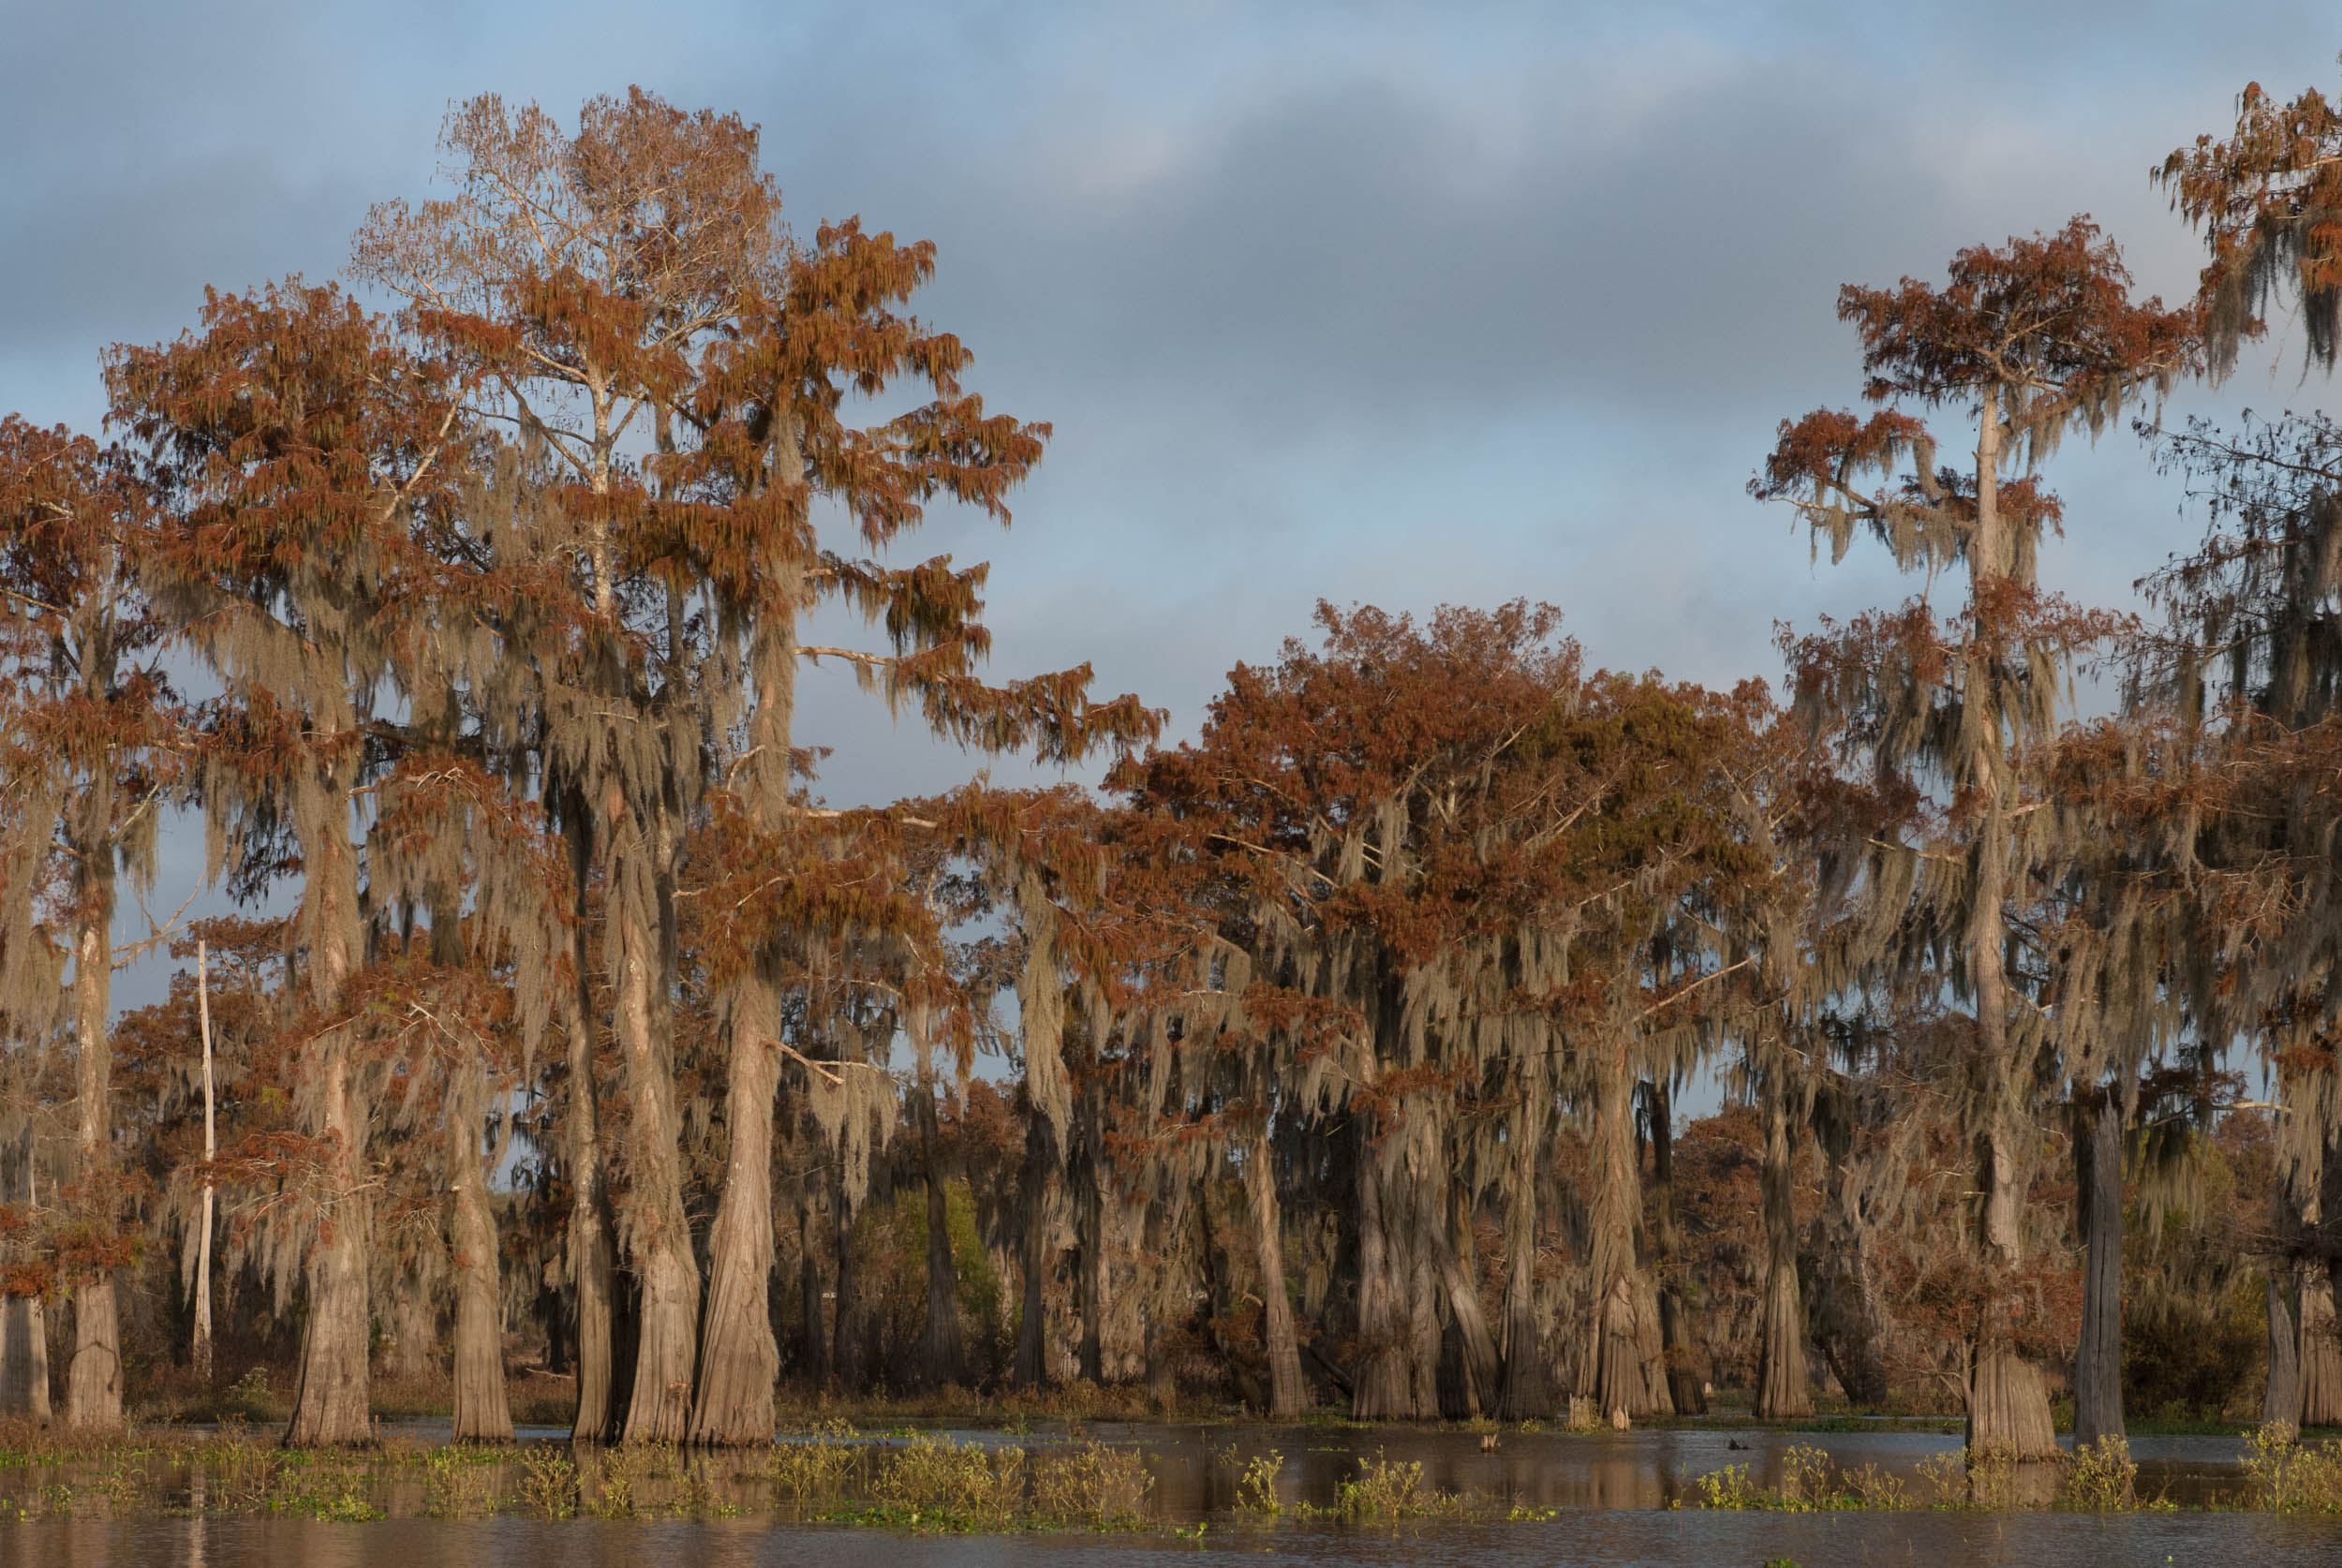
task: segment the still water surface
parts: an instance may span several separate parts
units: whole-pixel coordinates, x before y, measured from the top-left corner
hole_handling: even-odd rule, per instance
[[[1845,1468],[1873,1463],[1909,1476],[1926,1457],[1957,1448],[1954,1436],[1886,1430],[1816,1434],[1684,1428],[1593,1435],[1505,1432],[1492,1454],[1469,1431],[1097,1425],[1086,1434],[1144,1454],[1155,1482],[1149,1513],[1167,1525],[1208,1524],[1201,1541],[1161,1534],[937,1536],[782,1522],[769,1516],[709,1521],[396,1517],[366,1525],[247,1517],[51,1518],[0,1527],[0,1568],[421,1568],[440,1563],[494,1568],[573,1568],[819,1564],[825,1568],[1095,1568],[1162,1561],[1161,1553],[1214,1565],[1269,1557],[1296,1563],[1490,1564],[1499,1568],[1559,1568],[1579,1564],[1759,1564],[1785,1557],[1800,1564],[2023,1564],[2049,1568],[2168,1568],[2190,1564],[2342,1567],[2342,1520],[2223,1512],[2100,1516],[2033,1513],[1861,1513],[1791,1515],[1670,1508],[1695,1499],[1698,1474],[1741,1462],[1769,1487],[1792,1444],[1819,1445]],[[1561,1510],[1549,1520],[1369,1526],[1254,1522],[1231,1512],[1244,1461],[1273,1449],[1282,1455],[1281,1500],[1327,1505],[1365,1458],[1420,1462],[1429,1484],[1505,1508]],[[2133,1442],[2142,1497],[2215,1509],[2242,1487],[2237,1438],[2141,1437]],[[953,1431],[959,1440],[1041,1447],[1062,1434]],[[417,1509],[386,1497],[393,1516]],[[428,1441],[429,1427],[402,1429]]]
[[[1785,1515],[1592,1511],[1546,1522],[1387,1529],[1214,1528],[1201,1543],[1159,1536],[939,1537],[730,1521],[716,1523],[396,1519],[367,1525],[240,1519],[57,1520],[0,1527],[0,1564],[50,1568],[1134,1568],[1192,1563],[1196,1568],[1234,1568],[1267,1559],[1296,1564],[1484,1565],[1488,1568],[1576,1568],[1579,1565],[1744,1565],[1786,1558],[1806,1568],[1836,1564],[1973,1564],[1982,1568],[2330,1568],[2342,1559],[2342,1533],[2333,1522],[2249,1515]]]

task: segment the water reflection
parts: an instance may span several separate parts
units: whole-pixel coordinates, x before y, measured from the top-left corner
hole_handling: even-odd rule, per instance
[[[1941,1514],[1796,1516],[1690,1512],[1586,1512],[1542,1523],[1388,1529],[1214,1528],[1201,1544],[1152,1536],[934,1537],[860,1530],[769,1527],[748,1522],[676,1523],[395,1520],[363,1527],[304,1521],[236,1519],[54,1520],[0,1526],[0,1564],[31,1568],[183,1568],[207,1539],[214,1561],[260,1568],[1134,1568],[1171,1552],[1199,1568],[1257,1564],[1266,1551],[1292,1564],[1485,1565],[1489,1568],[1561,1568],[1629,1563],[1665,1567],[1757,1563],[1783,1557],[1809,1565],[1844,1562],[1974,1564],[1980,1568],[2109,1568],[2114,1564],[2234,1562],[2260,1568],[2328,1568],[2342,1556],[2342,1522],[2234,1514],[2114,1516]]]

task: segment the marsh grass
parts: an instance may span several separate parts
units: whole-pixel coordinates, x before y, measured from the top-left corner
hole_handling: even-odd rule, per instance
[[[2161,1496],[2142,1501],[2137,1491],[2138,1467],[2122,1437],[2108,1437],[2053,1461],[2020,1465],[2006,1452],[1954,1450],[1930,1455],[1919,1462],[1911,1478],[1869,1462],[1858,1468],[1842,1466],[1817,1446],[1794,1444],[1781,1457],[1777,1485],[1761,1487],[1744,1463],[1704,1473],[1693,1479],[1694,1501],[1678,1506],[1794,1512],[1942,1510],[2006,1511],[2044,1506],[2081,1512],[2175,1511],[2176,1505]],[[2342,1443],[2337,1445],[2337,1472],[2342,1476]]]

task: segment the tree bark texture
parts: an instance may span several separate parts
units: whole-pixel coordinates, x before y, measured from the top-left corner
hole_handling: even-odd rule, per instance
[[[2054,1457],[2058,1452],[2047,1392],[2039,1368],[2005,1342],[1986,1339],[1976,1350],[1969,1375],[1966,1446],[1971,1457],[1989,1455],[2003,1456],[2023,1462]]]
[[[367,1373],[370,1328],[368,1299],[368,1250],[371,1243],[371,1206],[363,1178],[366,1117],[356,1091],[347,1041],[335,1029],[318,1064],[332,1186],[331,1207],[321,1219],[309,1273],[310,1294],[286,1444],[296,1447],[351,1445],[372,1441]]]
[[[51,1383],[47,1349],[45,1312],[38,1296],[0,1296],[0,1415],[45,1425],[52,1417]]]
[[[1452,1211],[1445,1228],[1427,1236],[1427,1245],[1436,1263],[1446,1321],[1441,1361],[1444,1380],[1453,1381],[1453,1390],[1444,1390],[1439,1403],[1444,1412],[1452,1406],[1465,1420],[1477,1419],[1491,1413],[1497,1404],[1501,1364],[1497,1342],[1479,1293],[1476,1246],[1471,1230],[1472,1207],[1464,1184],[1454,1181]]]
[[[1057,1174],[1050,1132],[1045,1120],[1037,1115],[1028,1118],[1026,1162],[1021,1189],[1024,1210],[1022,1242],[1022,1297],[1013,1380],[1018,1388],[1031,1389],[1045,1386],[1049,1380],[1046,1352],[1045,1291],[1058,1265],[1051,1235],[1051,1207]]]
[[[654,992],[663,972],[656,934],[642,917],[656,897],[647,885],[612,894],[617,1030],[626,1063],[630,1102],[629,1164],[633,1187],[624,1236],[640,1291],[639,1324],[632,1389],[622,1435],[629,1441],[683,1442],[687,1437],[695,1367],[701,1284],[682,1201],[673,1070],[656,1027]],[[642,867],[626,865],[619,876],[649,879]]]
[[[1501,1343],[1502,1375],[1496,1415],[1507,1422],[1547,1418],[1554,1414],[1556,1387],[1536,1307],[1534,1271],[1538,1230],[1537,1199],[1539,1162],[1545,1123],[1541,1073],[1533,1070],[1509,1130],[1505,1195],[1506,1275]]]
[[[476,1058],[457,1067],[459,1088],[449,1117],[450,1245],[456,1294],[452,1370],[453,1387],[452,1440],[457,1442],[510,1443],[513,1436],[503,1362],[503,1331],[497,1230],[487,1195],[482,1137],[484,1065]]]
[[[2286,1284],[2284,1267],[2273,1261],[2266,1275],[2267,1348],[2268,1363],[2261,1418],[2264,1423],[2282,1421],[2299,1427],[2302,1402],[2298,1332]]]
[[[617,1412],[614,1399],[616,1283],[596,1079],[596,1037],[588,998],[586,889],[590,869],[590,850],[582,804],[573,800],[566,813],[565,835],[576,900],[571,952],[573,984],[563,987],[560,1007],[566,1037],[569,1092],[565,1132],[571,1198],[566,1238],[567,1261],[575,1305],[577,1403],[571,1436],[573,1442],[602,1442],[616,1436]]]
[[[1248,1146],[1244,1183],[1251,1200],[1258,1254],[1264,1311],[1264,1340],[1269,1367],[1270,1397],[1268,1414],[1273,1421],[1297,1420],[1309,1407],[1308,1387],[1301,1369],[1297,1331],[1285,1278],[1281,1216],[1266,1119]]]
[[[1667,1393],[1653,1293],[1638,1264],[1636,1238],[1642,1192],[1635,1155],[1632,1076],[1625,1062],[1623,1044],[1606,1046],[1598,1064],[1593,1134],[1590,1289],[1591,1307],[1581,1380],[1602,1413],[1615,1425],[1643,1414],[1667,1412]]]
[[[1103,1112],[1096,1085],[1086,1086],[1079,1102],[1082,1113],[1080,1157],[1074,1175],[1075,1214],[1077,1263],[1077,1304],[1080,1325],[1078,1362],[1081,1378],[1096,1385],[1104,1382],[1103,1360],[1104,1325],[1108,1284],[1104,1182],[1101,1144]]]
[[[323,1029],[302,1048],[303,1093],[310,1100],[310,1122],[325,1142],[326,1191],[308,1263],[308,1300],[286,1444],[304,1447],[365,1443],[372,1440],[368,1388],[371,1329],[368,1254],[374,1239],[366,1160],[370,1115],[363,1094],[347,1027]],[[347,813],[355,772],[344,762],[303,781],[297,810],[305,880],[303,921],[310,939],[310,1000],[329,1016],[341,1009],[348,982],[359,961],[361,934],[355,856],[348,837]]]
[[[1672,1162],[1672,1096],[1664,1077],[1651,1085],[1649,1126],[1653,1153],[1653,1262],[1658,1274],[1660,1329],[1670,1404],[1678,1414],[1705,1413],[1707,1403],[1678,1269],[1678,1245]]]
[[[778,1082],[778,1028],[770,987],[752,982],[735,995],[724,1114],[729,1140],[721,1192],[709,1245],[707,1296],[689,1437],[697,1444],[728,1445],[769,1442],[774,1436],[778,1353],[770,1324],[769,1301],[775,1260],[771,1202],[773,1110]]]
[[[74,993],[77,1028],[78,1182],[87,1193],[82,1205],[91,1222],[111,1230],[114,1222],[111,1120],[110,984],[112,961],[109,929],[112,913],[114,849],[111,833],[111,791],[99,788],[90,808],[105,813],[82,837],[93,842],[82,864],[92,910],[82,920],[76,950]],[[77,1432],[111,1431],[122,1424],[123,1388],[119,1322],[113,1276],[108,1269],[83,1278],[74,1284],[74,1344],[67,1377],[65,1426]]]
[[[1811,1415],[1813,1410],[1805,1349],[1805,1328],[1799,1276],[1793,1195],[1793,1156],[1786,1095],[1776,1072],[1766,1074],[1762,1096],[1766,1124],[1766,1141],[1760,1182],[1766,1241],[1766,1270],[1761,1312],[1758,1367],[1752,1413],[1761,1420],[1799,1419]]]
[[[2332,1282],[2325,1269],[2314,1265],[2303,1267],[2299,1274],[2299,1351],[2300,1411],[2299,1427],[2342,1425],[2342,1325],[2338,1325]]]
[[[1362,1359],[1354,1376],[1353,1417],[1360,1420],[1408,1419],[1416,1414],[1406,1344],[1408,1322],[1401,1306],[1386,1223],[1385,1182],[1371,1137],[1362,1126],[1357,1144],[1357,1189],[1359,1252],[1359,1335]]]
[[[2082,1322],[2076,1354],[2073,1396],[2075,1400],[2074,1439],[2077,1447],[2125,1434],[2121,1377],[2121,1271],[2123,1235],[2123,1117],[2119,1097],[2106,1090],[2083,1108],[2084,1126],[2076,1130],[2077,1191],[2084,1242]]]

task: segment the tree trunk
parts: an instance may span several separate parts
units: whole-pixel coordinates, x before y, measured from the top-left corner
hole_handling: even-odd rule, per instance
[[[1649,1293],[1637,1260],[1636,1233],[1641,1195],[1634,1146],[1633,1078],[1625,1064],[1623,1044],[1608,1045],[1598,1062],[1593,1132],[1590,1284],[1591,1310],[1582,1376],[1600,1412],[1615,1425],[1657,1409],[1657,1399],[1666,1397],[1663,1378],[1653,1389],[1647,1363],[1656,1355],[1646,1355],[1642,1300]]]
[[[1503,1307],[1502,1381],[1496,1413],[1502,1421],[1549,1418],[1555,1408],[1554,1382],[1536,1311],[1534,1265],[1537,1243],[1537,1180],[1544,1120],[1541,1071],[1531,1073],[1510,1130],[1505,1193],[1506,1286]]]
[[[1498,1398],[1500,1357],[1480,1294],[1476,1243],[1473,1234],[1471,1195],[1460,1181],[1452,1184],[1452,1210],[1444,1233],[1431,1238],[1436,1247],[1449,1328],[1455,1342],[1454,1370],[1458,1383],[1456,1403],[1465,1419],[1475,1419],[1494,1412]]]
[[[1975,1351],[1967,1386],[1968,1409],[1966,1445],[1971,1460],[1990,1455],[2025,1461],[2053,1457],[2058,1452],[2046,1388],[2038,1368],[2004,1341],[1983,1340]]]
[[[309,1272],[309,1298],[286,1446],[307,1447],[358,1444],[372,1441],[368,1389],[369,1325],[368,1251],[372,1237],[370,1205],[363,1180],[365,1116],[355,1088],[348,1042],[337,1028],[322,1045],[322,1060],[316,1063],[331,1178],[330,1207],[322,1217]]]
[[[1037,1110],[1029,1113],[1026,1161],[1023,1183],[1022,1300],[1013,1380],[1016,1387],[1034,1390],[1049,1382],[1046,1354],[1045,1292],[1058,1265],[1050,1236],[1050,1206],[1056,1173],[1049,1128]]]
[[[640,1290],[639,1326],[632,1391],[622,1432],[628,1441],[682,1442],[688,1437],[700,1302],[700,1282],[682,1200],[673,1069],[655,1027],[656,987],[663,971],[655,932],[645,916],[655,901],[647,868],[629,865],[612,878],[610,923],[615,939],[616,1019],[630,1098],[629,1166],[633,1192],[625,1235]]]
[[[577,1406],[571,1431],[572,1442],[601,1442],[616,1436],[616,1410],[614,1396],[616,1285],[597,1090],[595,1030],[590,1007],[589,967],[586,943],[587,882],[592,859],[583,803],[573,799],[565,812],[565,836],[576,901],[570,955],[574,971],[572,984],[562,988],[561,1005],[568,1056],[567,1153],[571,1197],[566,1237],[566,1254],[575,1304]]]
[[[452,1370],[453,1391],[452,1440],[458,1442],[510,1443],[513,1435],[505,1378],[497,1238],[483,1170],[480,1094],[485,1067],[476,1058],[457,1068],[461,1087],[451,1109],[448,1151],[451,1190],[450,1240],[456,1295]]]
[[[2335,1297],[2328,1271],[2314,1265],[2302,1267],[2299,1276],[2299,1332],[2300,1427],[2342,1426],[2342,1338],[2338,1338]]]
[[[1814,1339],[1852,1406],[1875,1408],[1885,1402],[1890,1389],[1879,1350],[1882,1314],[1869,1264],[1851,1152],[1855,1135],[1849,1110],[1841,1100],[1826,1124],[1826,1186],[1813,1314]]]
[[[1356,1167],[1359,1250],[1359,1318],[1360,1363],[1354,1376],[1353,1416],[1362,1420],[1406,1419],[1416,1414],[1406,1349],[1407,1324],[1401,1315],[1386,1217],[1386,1195],[1379,1157],[1368,1128],[1360,1126],[1356,1143]]]
[[[314,1035],[302,1048],[303,1092],[310,1101],[309,1123],[325,1140],[329,1181],[308,1265],[308,1306],[285,1443],[303,1447],[365,1443],[372,1440],[368,1388],[371,1329],[368,1255],[374,1239],[365,1164],[369,1117],[351,1057],[354,1044],[346,1025]],[[358,962],[362,937],[355,857],[348,837],[351,763],[304,777],[295,816],[300,823],[304,877],[303,921],[310,941],[309,999],[323,1014],[336,1014]]]
[[[1663,1077],[1648,1085],[1653,1162],[1654,1265],[1658,1278],[1660,1331],[1670,1402],[1676,1414],[1704,1413],[1707,1409],[1704,1386],[1678,1273],[1678,1237],[1672,1183],[1672,1099],[1669,1085]]]
[[[0,1294],[0,1415],[46,1425],[52,1415],[44,1306],[37,1295],[23,1296]],[[37,1194],[31,1133],[22,1139],[25,1199],[27,1208],[37,1208]],[[0,1203],[8,1202],[5,1179],[0,1178]]]
[[[1777,1070],[1764,1074],[1762,1093],[1766,1118],[1766,1141],[1760,1185],[1767,1246],[1766,1269],[1756,1386],[1751,1413],[1761,1420],[1803,1419],[1813,1412],[1805,1351],[1805,1326],[1800,1288],[1793,1195],[1793,1154],[1786,1087]]]
[[[2121,1377],[2121,1266],[2123,1237],[2123,1117],[2119,1097],[2110,1088],[2081,1111],[2084,1125],[2075,1129],[2078,1201],[2085,1248],[2083,1280],[2083,1312],[2074,1373],[2074,1442],[2077,1448],[2125,1433]]]
[[[82,866],[92,910],[82,920],[76,954],[74,990],[78,1041],[79,1185],[86,1194],[80,1206],[88,1221],[109,1234],[115,1226],[111,1130],[110,982],[112,964],[109,929],[112,912],[114,849],[111,833],[111,791],[98,789],[91,809],[104,811],[97,833],[82,836],[92,844]],[[111,1431],[122,1424],[122,1368],[115,1285],[111,1270],[100,1270],[76,1282],[73,1294],[75,1344],[67,1370],[65,1426],[80,1432]]]
[[[1987,621],[1979,620],[1964,658],[1963,695],[1977,711],[1963,728],[1976,737],[1965,759],[1973,790],[1983,799],[1983,813],[1968,839],[1974,877],[1966,945],[1979,1053],[1984,1066],[1983,1124],[1978,1131],[1978,1189],[1984,1196],[1978,1240],[1987,1266],[2005,1275],[2021,1264],[2024,1172],[2018,1146],[2023,1113],[2014,1101],[2021,1076],[2007,1028],[2010,1003],[2005,956],[2010,845],[2008,811],[2016,786],[2000,746],[2007,713],[1994,671],[2004,649],[1985,641]],[[1970,1453],[2004,1454],[2020,1460],[2053,1457],[2057,1452],[2046,1387],[2038,1368],[2025,1361],[2004,1335],[2004,1319],[1988,1309],[1971,1349],[1967,1429]],[[1968,547],[1971,605],[1983,603],[2008,575],[1997,492],[2001,433],[1998,390],[1989,387],[1980,397],[1975,531]]]
[[[2298,1333],[2283,1280],[2284,1266],[2272,1259],[2266,1274],[2268,1368],[2261,1416],[2263,1423],[2283,1421],[2300,1427],[2302,1390]]]
[[[709,1242],[708,1290],[690,1436],[697,1444],[732,1445],[770,1442],[775,1435],[778,1351],[770,1327],[769,1299],[775,1261],[771,1205],[773,1108],[778,1087],[778,1017],[770,1009],[775,995],[769,986],[753,979],[734,996],[725,1116],[729,1143],[719,1208]]]
[[[1436,1244],[1432,1230],[1438,1223],[1438,1209],[1423,1190],[1424,1176],[1409,1183],[1415,1189],[1403,1206],[1397,1238],[1402,1242],[1406,1264],[1397,1276],[1406,1282],[1407,1362],[1414,1414],[1431,1419],[1440,1415],[1439,1372],[1443,1338],[1442,1330],[1439,1255],[1445,1244]]]
[[[199,1386],[208,1392],[213,1384],[212,1258],[215,1189],[207,1172],[200,1194],[191,1366]],[[205,941],[198,939],[198,990],[201,1057],[201,1084],[204,1116],[204,1157],[207,1166],[216,1156],[215,1068],[208,995],[208,966]]]
[[[1102,1112],[1094,1084],[1085,1087],[1081,1100],[1083,1118],[1081,1154],[1075,1188],[1075,1218],[1078,1264],[1077,1288],[1080,1332],[1078,1361],[1081,1379],[1095,1384],[1104,1383],[1103,1337],[1108,1279],[1107,1275],[1103,1154],[1100,1145]]]
[[[1308,1387],[1302,1372],[1291,1301],[1286,1290],[1281,1215],[1266,1117],[1248,1146],[1244,1181],[1251,1198],[1259,1262],[1264,1316],[1264,1340],[1270,1375],[1269,1418],[1278,1421],[1298,1420],[1309,1405]]]
[[[956,1275],[949,1228],[948,1193],[938,1147],[934,1087],[924,1082],[914,1090],[916,1121],[921,1144],[926,1216],[926,1300],[919,1348],[919,1374],[927,1386],[936,1387],[963,1383],[966,1376],[964,1342],[960,1320]]]

